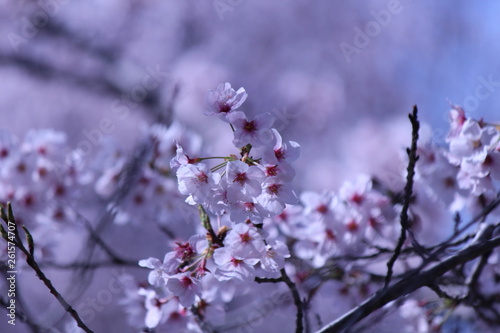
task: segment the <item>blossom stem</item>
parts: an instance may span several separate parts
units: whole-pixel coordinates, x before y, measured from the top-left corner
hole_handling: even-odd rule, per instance
[[[231,158],[232,157],[226,156],[216,156],[212,157],[206,157],[198,158],[199,161],[211,159],[222,159],[227,160]]]
[[[227,161],[224,162],[217,165],[212,168],[211,169],[212,172],[214,172],[218,170],[219,170],[227,165]]]

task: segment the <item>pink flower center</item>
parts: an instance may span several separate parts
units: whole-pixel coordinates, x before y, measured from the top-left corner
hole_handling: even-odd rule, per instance
[[[227,112],[231,111],[231,106],[226,103],[225,104],[224,102],[219,104],[219,111],[223,113],[227,113]]]
[[[234,265],[232,266],[238,267],[243,261],[244,260],[237,259],[233,257],[231,260],[231,263]]]
[[[182,260],[186,260],[192,257],[194,254],[195,253],[189,242],[184,243],[184,244],[177,242],[177,248],[175,249],[176,253],[176,256],[181,258]]]
[[[255,204],[251,202],[246,202],[245,204],[244,202],[245,211],[250,212],[252,212],[255,208]]]
[[[277,165],[272,165],[274,166],[270,166],[266,167],[266,174],[268,177],[275,176],[278,174],[277,167]]]
[[[277,218],[284,222],[287,222],[288,221],[288,217],[289,217],[287,212],[283,211],[285,212],[282,212],[279,216],[278,214]]]
[[[276,195],[278,194],[281,187],[281,185],[279,184],[274,184],[267,187],[268,194],[269,193],[270,194]]]
[[[241,242],[244,243],[251,243],[249,242],[253,240],[253,239],[249,234],[249,232],[245,232],[245,233],[239,235],[240,237]]]
[[[180,280],[180,281],[183,288],[185,288],[185,289],[192,285],[193,285],[193,283],[191,279],[189,277],[185,276]]]
[[[257,129],[255,122],[253,121],[247,122],[249,121],[245,121],[245,123],[243,127],[243,130],[250,133],[256,131]]]
[[[206,174],[202,172],[200,173],[196,176],[198,181],[201,182],[208,183],[208,178]]]
[[[328,206],[324,204],[322,204],[316,208],[317,212],[321,213],[322,214],[326,214],[328,211]]]
[[[65,214],[63,210],[61,209],[57,209],[54,213],[53,218],[59,220],[63,220],[65,216]]]
[[[280,149],[274,150],[275,155],[278,160],[281,160],[285,158],[285,152],[283,148],[278,148]]]
[[[234,179],[234,182],[238,182],[239,183],[243,186],[248,179],[246,173],[238,173]]]
[[[455,179],[451,177],[447,177],[444,179],[444,183],[445,187],[449,188],[453,188],[455,185]]]
[[[43,146],[42,146],[38,148],[38,153],[41,155],[46,155],[47,153],[47,148]]]
[[[22,201],[25,206],[32,206],[34,203],[34,197],[30,194],[26,194],[28,195],[25,195]]]
[[[38,172],[39,176],[43,178],[44,177],[46,176],[48,172],[46,168],[42,167],[40,167],[39,169],[38,167]]]
[[[58,196],[62,196],[64,195],[66,191],[64,186],[60,184],[58,184],[57,186],[56,184],[55,191],[55,195]]]
[[[348,231],[353,233],[357,231],[358,231],[359,227],[358,223],[356,221],[352,220],[346,225]]]
[[[22,163],[19,163],[16,167],[17,171],[21,173],[24,173],[26,170],[26,166],[25,164],[21,162]]]
[[[143,203],[144,201],[144,199],[142,195],[138,194],[136,195],[135,195],[133,199],[134,203],[139,205]]]
[[[336,237],[332,230],[328,229],[326,231],[325,229],[325,233],[327,238],[328,239],[332,241],[335,241],[336,239]]]
[[[351,200],[353,202],[359,205],[360,204],[364,201],[364,197],[361,195],[357,193],[356,193],[352,195]]]

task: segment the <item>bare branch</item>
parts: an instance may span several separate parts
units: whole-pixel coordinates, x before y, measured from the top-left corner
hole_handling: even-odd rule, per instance
[[[412,125],[412,139],[411,148],[407,149],[407,152],[409,159],[407,170],[407,177],[404,192],[404,196],[403,207],[400,215],[401,233],[393,255],[389,260],[387,264],[388,269],[385,281],[385,287],[389,286],[393,273],[393,266],[400,254],[406,238],[406,234],[409,227],[408,211],[413,191],[413,180],[415,172],[415,167],[419,157],[417,154],[418,133],[420,125],[418,119],[418,111],[417,106],[414,106],[412,114],[408,114]]]
[[[25,247],[22,241],[17,228],[15,228],[14,232],[16,240],[13,244],[22,251],[26,257],[26,261],[28,264],[35,272],[38,277],[45,285],[63,307],[74,319],[77,322],[78,326],[88,333],[93,333],[93,331],[87,327],[80,317],[76,310],[69,304],[57,290],[52,283],[46,276],[39,266],[37,262],[34,257],[34,254]],[[15,223],[15,221],[10,203],[7,204],[8,215],[8,219],[3,221],[8,224],[9,221]],[[26,228],[24,228],[28,236],[29,234]],[[3,206],[0,205],[0,209],[4,210]],[[7,214],[2,213],[2,217]]]
[[[431,268],[423,271],[416,269],[411,271],[406,274],[406,278],[404,278],[392,285],[382,289],[364,302],[340,318],[321,329],[318,333],[337,333],[346,332],[355,324],[386,304],[394,300],[404,296],[424,286],[431,284],[434,280],[450,270],[460,265],[475,259],[487,253],[500,245],[500,236],[489,240],[482,240],[458,252],[452,256],[440,262]]]

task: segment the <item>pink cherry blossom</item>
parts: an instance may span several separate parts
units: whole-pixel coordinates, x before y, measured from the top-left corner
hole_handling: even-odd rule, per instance
[[[240,107],[244,102],[248,96],[244,88],[239,88],[236,92],[232,87],[231,89],[231,84],[227,82],[223,84],[219,84],[216,90],[209,90],[206,96],[206,103],[208,107],[207,115],[217,115],[221,116],[221,119],[225,120],[227,115],[232,113]]]
[[[212,174],[208,166],[202,163],[194,164],[181,165],[177,171],[177,175],[180,194],[189,195],[195,203],[200,203],[207,200],[212,190],[220,178],[217,174]]]
[[[216,278],[221,281],[236,279],[245,282],[253,281],[255,274],[254,265],[258,263],[259,259],[255,257],[241,257],[235,254],[232,249],[226,247],[215,249],[213,257],[218,269],[214,273]]]
[[[164,286],[167,280],[171,274],[177,273],[177,268],[181,262],[172,251],[165,255],[163,262],[155,258],[151,258],[145,259],[139,261],[139,266],[148,268],[153,270],[148,274],[148,281],[151,285],[156,286]]]
[[[239,148],[249,144],[255,147],[259,147],[268,144],[272,139],[271,127],[274,121],[273,116],[269,113],[260,114],[249,120],[243,112],[237,111],[228,115],[227,119],[234,128],[234,135],[233,144]]]
[[[241,161],[231,161],[227,163],[226,172],[226,176],[229,184],[228,191],[228,195],[233,196],[240,197],[240,193],[247,196],[247,199],[258,196],[262,191],[261,184],[264,180],[265,177],[263,172],[256,166],[251,166]]]
[[[201,293],[199,286],[199,282],[196,278],[192,277],[190,272],[185,272],[170,276],[166,284],[166,288],[174,295],[178,298],[181,305],[185,307],[190,307],[195,301],[195,297],[200,295]]]

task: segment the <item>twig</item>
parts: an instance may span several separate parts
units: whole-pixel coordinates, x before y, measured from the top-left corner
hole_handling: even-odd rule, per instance
[[[217,333],[219,332],[214,329],[213,329],[211,325],[204,320],[203,316],[200,312],[200,309],[196,306],[193,305],[190,309],[194,316],[195,321],[198,325],[201,330],[205,333]]]
[[[394,300],[404,296],[424,286],[431,284],[431,282],[453,268],[477,258],[499,246],[500,246],[500,236],[489,240],[484,240],[474,244],[458,252],[447,259],[440,262],[435,266],[424,271],[417,269],[411,271],[406,274],[407,278],[402,279],[392,285],[382,289],[374,295],[355,308],[350,311],[340,318],[321,329],[318,333],[336,333],[347,332],[352,326],[383,306],[388,303]]]
[[[35,332],[61,333],[60,331],[54,328],[43,327],[32,320],[30,318],[22,309],[18,308],[16,308],[16,318],[17,318],[22,322],[23,322],[27,325]],[[0,297],[0,305],[3,307],[8,307],[10,303],[4,297]]]
[[[255,277],[255,282],[260,283],[273,283],[284,282],[284,281],[281,277],[279,278],[265,278]]]
[[[300,297],[300,295],[295,284],[289,277],[286,272],[284,268],[280,270],[281,274],[281,278],[262,278],[256,277],[255,280],[258,283],[272,283],[285,282],[290,290],[292,294],[295,305],[297,309],[296,322],[296,333],[300,333],[304,332],[304,305]]]
[[[6,241],[10,241],[26,255],[26,261],[28,264],[35,272],[38,277],[45,285],[63,307],[74,319],[82,330],[88,333],[93,333],[93,331],[86,326],[76,311],[63,297],[55,288],[50,280],[46,277],[44,273],[40,268],[34,257],[34,243],[32,237],[27,228],[22,227],[25,231],[29,249],[28,251],[22,242],[17,228],[14,229],[15,240],[13,239],[9,239],[5,230],[2,225],[2,235]],[[2,217],[7,224],[12,223],[16,224],[10,203],[8,202],[7,207],[8,214],[5,214],[4,208],[0,204],[0,210],[2,210]],[[7,215],[7,219],[3,218]]]
[[[301,333],[304,331],[303,320],[303,303],[300,298],[300,295],[295,284],[291,280],[287,274],[284,268],[283,267],[280,271],[281,273],[281,277],[283,280],[287,285],[291,292],[293,297],[294,303],[297,309],[296,322],[296,333]]]
[[[417,106],[414,106],[412,114],[408,114],[412,125],[412,139],[411,148],[407,149],[407,153],[409,157],[407,172],[406,183],[404,193],[403,205],[400,216],[401,232],[397,245],[392,256],[387,263],[388,270],[387,271],[384,288],[387,288],[391,280],[393,273],[393,266],[400,254],[406,238],[406,234],[409,227],[408,211],[413,191],[413,180],[415,172],[415,167],[419,157],[417,154],[418,131],[420,126],[417,115],[418,111]]]

